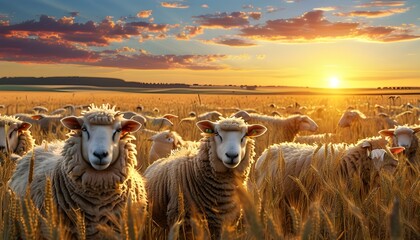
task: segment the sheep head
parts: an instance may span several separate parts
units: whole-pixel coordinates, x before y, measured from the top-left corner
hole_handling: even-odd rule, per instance
[[[299,115],[294,117],[295,121],[295,126],[297,126],[299,131],[307,131],[314,132],[318,130],[318,126],[315,121],[310,118],[309,116],[305,115]]]
[[[349,110],[345,112],[344,112],[340,119],[338,123],[338,126],[343,128],[348,127],[349,127],[353,124],[352,123],[360,119],[365,119],[366,117],[364,114],[357,110]]]
[[[72,116],[63,118],[61,121],[64,126],[73,131],[81,132],[82,143],[81,148],[83,158],[90,163],[93,168],[97,170],[106,170],[119,156],[119,144],[120,138],[124,137],[127,133],[134,132],[140,129],[141,124],[136,121],[123,118],[120,114],[112,111],[105,111],[108,109],[102,110],[104,111],[99,110],[88,112],[81,117]]]
[[[393,129],[388,129],[379,131],[379,133],[383,136],[391,138],[393,143],[393,146],[397,146],[406,148],[407,149],[411,147],[411,143],[413,142],[413,138],[415,138],[415,134],[420,131],[420,127],[419,127],[398,126],[397,128]]]
[[[150,141],[163,143],[169,145],[171,145],[172,149],[175,149],[179,147],[184,145],[185,143],[181,136],[177,133],[173,131],[167,130],[164,131],[157,134],[156,134],[149,138]]]
[[[18,120],[17,118],[6,116],[1,116],[0,119],[0,151],[4,153],[13,153],[16,148],[17,148],[19,139],[19,135],[24,131],[28,130],[31,126],[31,124],[23,121]]]
[[[385,169],[387,171],[391,173],[394,171],[398,164],[398,160],[395,158],[394,154],[397,154],[403,152],[405,148],[403,147],[382,148],[372,149],[372,144],[370,141],[366,140],[361,143],[361,147],[366,150],[367,157],[372,160],[373,165],[375,168],[375,170],[380,171],[381,169]]]
[[[248,138],[257,137],[265,133],[267,129],[262,125],[257,124],[249,125],[244,122],[244,120],[237,118],[223,118],[215,122],[205,120],[197,122],[198,128],[206,135],[214,139],[216,146],[216,152],[218,159],[222,161],[223,165],[228,168],[236,168],[245,156]]]

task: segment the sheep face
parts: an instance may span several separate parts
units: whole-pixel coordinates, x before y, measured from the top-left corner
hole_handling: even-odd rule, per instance
[[[7,127],[4,125],[0,126],[0,151],[4,153],[13,153],[16,148],[18,144],[19,136],[20,135],[22,131],[28,130],[31,126],[31,124],[26,122],[17,122],[15,123],[11,123],[10,125],[6,125]]]
[[[385,149],[375,149],[370,152],[370,158],[372,159],[375,169],[375,170],[379,171],[383,169],[388,172],[391,173],[395,170],[398,164],[398,160],[395,158],[393,154],[397,154],[403,151],[405,149],[402,147],[392,147],[394,148],[390,148],[388,153]]]
[[[395,129],[380,130],[382,131],[378,132],[383,136],[389,137],[392,138],[393,144],[395,146],[403,147],[407,149],[411,147],[411,143],[414,142],[412,138],[415,138],[415,134],[420,131],[420,127],[411,128],[406,126],[399,126]]]
[[[203,133],[207,134],[211,134],[210,137],[214,138],[216,146],[216,152],[218,159],[222,161],[223,165],[228,168],[236,168],[241,162],[245,155],[246,151],[247,141],[249,137],[256,137],[260,136],[265,133],[266,129],[264,126],[258,124],[250,125],[245,124],[242,120],[240,121],[244,124],[240,127],[238,123],[235,127],[228,128],[227,130],[226,126],[221,126],[219,121],[215,123],[207,120],[197,122],[197,125]]]
[[[119,141],[126,133],[137,131],[141,126],[141,124],[133,120],[128,120],[124,119],[120,121],[116,120],[111,124],[91,124],[82,117],[66,117],[61,120],[62,124],[69,129],[81,132],[82,142],[82,155],[85,160],[89,162],[92,167],[97,170],[106,170],[119,156]]]
[[[170,130],[166,130],[153,136],[149,139],[150,141],[163,143],[165,144],[172,145],[173,150],[174,149],[178,147],[178,144],[180,144],[179,140],[180,140],[178,135],[173,132],[168,131]]]

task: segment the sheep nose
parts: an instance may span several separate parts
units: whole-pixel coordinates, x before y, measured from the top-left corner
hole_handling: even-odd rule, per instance
[[[239,157],[238,156],[238,153],[225,153],[226,156],[231,159],[231,162],[233,162],[235,158]]]
[[[106,151],[100,152],[96,152],[96,151],[92,154],[99,159],[100,160],[101,160],[109,155],[110,154]]]

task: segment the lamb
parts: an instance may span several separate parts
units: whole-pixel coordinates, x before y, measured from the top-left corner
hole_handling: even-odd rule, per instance
[[[235,190],[240,185],[246,188],[248,176],[254,155],[254,142],[253,138],[262,135],[267,129],[261,125],[248,125],[242,119],[234,118],[223,118],[215,122],[204,120],[196,124],[203,134],[199,148],[183,148],[167,158],[161,159],[156,161],[146,169],[145,173],[148,198],[152,207],[151,211],[153,220],[161,227],[168,229],[182,216],[188,233],[191,218],[194,213],[204,217],[212,238],[220,240],[222,227],[235,225],[240,215],[240,207],[235,201],[236,194]]]
[[[56,205],[62,223],[73,238],[77,238],[76,225],[73,211],[79,209],[84,217],[86,238],[91,239],[101,239],[107,236],[101,229],[108,228],[114,231],[116,235],[122,231],[119,220],[127,203],[138,204],[143,212],[147,204],[146,193],[142,178],[136,170],[137,163],[135,145],[130,142],[135,138],[129,133],[137,131],[141,126],[137,121],[126,119],[112,107],[107,104],[99,107],[93,105],[79,117],[71,116],[63,118],[61,122],[65,126],[73,131],[65,142],[60,141],[49,144],[47,152],[43,146],[37,147],[33,151],[35,155],[35,165],[33,175],[33,181],[28,185],[29,164],[32,152],[28,153],[20,160],[9,184],[11,188],[18,196],[23,197],[28,187],[35,205],[44,213],[44,193],[47,177],[51,180],[53,200]]]
[[[199,147],[198,142],[187,141],[183,140],[181,136],[177,132],[173,131],[166,130],[156,134],[152,136],[149,140],[153,142],[149,154],[149,164],[160,158],[168,157],[172,151],[180,147]]]
[[[299,211],[304,214],[307,210],[307,201],[299,201],[302,191],[294,179],[298,179],[306,189],[308,200],[310,202],[316,197],[322,182],[309,173],[314,167],[325,178],[338,175],[331,173],[336,171],[340,177],[337,181],[344,180],[350,188],[354,188],[353,181],[356,179],[361,179],[360,196],[365,196],[366,194],[374,184],[371,180],[371,176],[376,176],[381,169],[383,169],[391,173],[395,170],[398,162],[394,157],[387,152],[386,147],[387,141],[382,137],[361,140],[357,145],[348,145],[343,143],[337,144],[324,144],[319,146],[295,143],[283,143],[273,145],[267,148],[257,161],[255,166],[256,190],[257,188],[261,198],[261,211],[272,208],[280,211],[283,226],[287,229],[286,234],[290,232],[287,217],[288,207],[295,206],[296,201],[301,203]],[[393,148],[389,150],[394,153],[402,152],[403,148]],[[274,200],[274,202],[267,202],[268,198]]]
[[[400,147],[404,147],[405,149],[404,153],[408,160],[412,163],[420,163],[420,159],[419,140],[415,133],[420,132],[420,126],[415,127],[403,126],[398,126],[393,129],[389,129],[378,131],[381,135],[389,138],[391,146],[395,147],[399,146]]]
[[[2,115],[0,118],[0,151],[2,154],[2,156],[12,154],[14,154],[18,156],[22,156],[33,149],[35,142],[30,131],[31,124],[20,120],[12,116]],[[10,159],[16,160],[19,158],[15,156]],[[0,158],[0,163],[2,163],[4,159]]]

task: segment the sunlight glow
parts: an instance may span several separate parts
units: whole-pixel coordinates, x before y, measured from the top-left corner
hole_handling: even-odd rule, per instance
[[[335,88],[339,87],[340,83],[340,81],[338,77],[334,76],[330,77],[328,81],[329,83],[329,87],[331,88]]]

